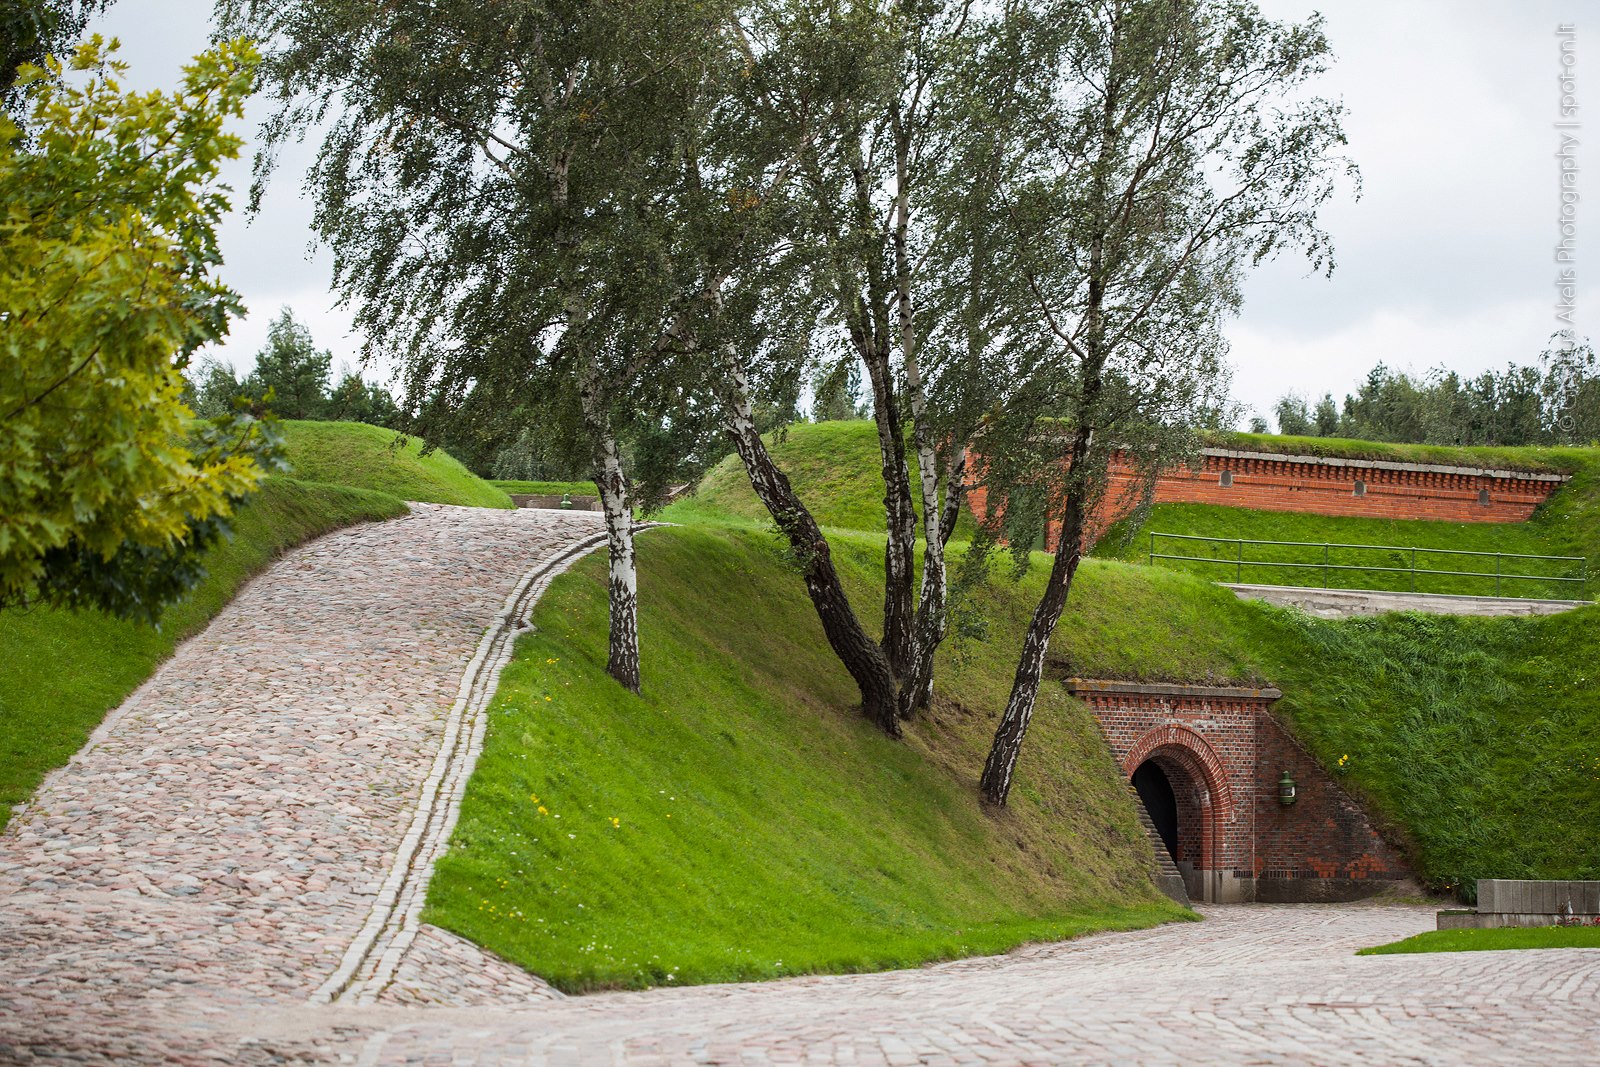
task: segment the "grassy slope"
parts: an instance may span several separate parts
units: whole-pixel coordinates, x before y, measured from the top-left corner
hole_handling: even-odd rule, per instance
[[[884,741],[847,710],[853,696],[737,467],[725,463],[667,516],[690,525],[641,538],[645,696],[628,697],[604,679],[604,567],[593,557],[554,586],[536,610],[537,633],[523,639],[492,710],[489,741],[450,853],[440,866],[427,915],[573,990],[901,965],[1163,914],[1139,872],[1143,854],[1122,782],[1085,711],[1054,685],[1045,686],[1009,812],[994,823],[975,806],[972,785],[1009,682],[1015,648],[1049,558],[1037,553],[1020,587],[997,577],[976,600],[989,637],[946,647],[935,711],[898,746]],[[1248,602],[1193,576],[1107,559],[1086,562],[1053,647],[1053,673],[1214,683],[1275,681],[1285,689],[1281,716],[1330,765],[1348,755],[1345,781],[1406,837],[1423,876],[1443,888],[1483,876],[1600,877],[1600,789],[1600,687],[1589,676],[1600,654],[1600,608],[1534,621],[1389,616],[1334,624]],[[882,540],[843,529],[880,527],[874,440],[866,424],[798,426],[773,449],[833,537],[843,573],[869,618]],[[1542,516],[1562,543],[1591,544],[1593,482],[1577,481]]]
[[[552,495],[569,493],[575,495],[594,496],[598,494],[597,486],[592,482],[533,481],[519,480],[491,480],[489,484],[509,494]]]
[[[506,492],[482,480],[440,449],[423,456],[419,440],[409,439],[402,450],[392,447],[397,438],[396,432],[361,423],[286,421],[283,426],[294,476],[298,479],[371,489],[407,500],[459,505],[509,508],[514,506]]]
[[[1293,454],[1531,471],[1572,471],[1576,465],[1592,460],[1592,450],[1554,447],[1491,447],[1402,444],[1361,440],[1229,432],[1209,434],[1207,443],[1216,447],[1280,454]]]
[[[1142,528],[1115,530],[1095,552],[1099,556],[1139,561],[1147,559],[1151,531],[1254,540],[1371,545],[1586,557],[1589,580],[1583,587],[1569,582],[1504,581],[1502,595],[1547,596],[1563,599],[1593,599],[1600,582],[1600,451],[1593,449],[1544,449],[1446,450],[1432,447],[1377,445],[1378,457],[1463,464],[1477,461],[1493,466],[1535,467],[1535,461],[1570,472],[1573,478],[1526,523],[1510,524],[1389,520],[1250,510],[1209,505],[1168,503],[1155,506]],[[1493,578],[1419,577],[1418,591],[1495,595]],[[1246,566],[1243,580],[1281,584],[1322,585],[1322,571]],[[1330,562],[1359,566],[1410,566],[1410,553],[1332,549]],[[1334,573],[1332,584],[1363,588],[1407,589],[1410,576],[1365,571]],[[1437,570],[1494,571],[1495,561],[1462,555],[1434,556],[1419,553],[1416,565]],[[1317,563],[1322,559],[1322,550],[1246,545],[1246,559]],[[1579,564],[1509,559],[1502,564],[1508,572],[1577,577],[1583,572]],[[1234,559],[1236,546],[1165,541],[1159,542],[1158,552]],[[1372,443],[1244,436],[1249,448],[1294,452],[1303,443],[1363,447]],[[1214,580],[1233,580],[1235,569],[1222,565],[1164,561],[1162,565],[1186,570]],[[1398,456],[1384,456],[1384,450],[1399,450]]]
[[[1585,550],[1575,529],[1564,523],[1538,521],[1516,524],[1415,521],[1260,511],[1203,504],[1166,503],[1155,505],[1147,521],[1137,531],[1118,531],[1095,550],[1098,556],[1145,562],[1152,547],[1151,532],[1264,541],[1310,542],[1312,547],[1244,544],[1244,560],[1320,564],[1326,557],[1321,544],[1395,546],[1385,550],[1333,547],[1325,553],[1331,564],[1361,567],[1407,568],[1413,564],[1409,547],[1443,550],[1451,554],[1416,553],[1415,564],[1421,570],[1494,573],[1497,561],[1460,552],[1490,552],[1575,557]],[[1219,560],[1213,563],[1162,560],[1158,564],[1217,581],[1242,581],[1269,584],[1323,586],[1325,578],[1322,569],[1234,565],[1240,547],[1232,543],[1194,542],[1171,538],[1156,538],[1155,552]],[[1593,591],[1593,583],[1503,579],[1500,595],[1584,599]],[[1495,578],[1419,574],[1415,591],[1496,596]],[[1411,575],[1374,570],[1334,571],[1326,577],[1333,587],[1410,590]],[[1500,563],[1505,573],[1579,578],[1584,572],[1580,563],[1552,560],[1506,559]]]
[[[272,478],[236,516],[234,540],[212,549],[206,561],[209,577],[183,601],[168,609],[159,628],[113,619],[98,613],[43,609],[0,614],[0,827],[9,819],[12,806],[25,800],[45,773],[68,760],[109,710],[119,704],[181,640],[202,628],[246,580],[287,549],[316,535],[357,522],[391,517],[405,511],[402,501],[376,492]]]
[[[772,455],[793,481],[819,524],[827,528],[880,532],[884,530],[883,483],[879,474],[879,455],[875,424],[862,420],[792,425],[781,439],[768,438]],[[693,495],[667,509],[663,517],[675,521],[740,521],[765,527],[771,525],[768,514],[751,489],[745,471],[737,458],[730,456],[708,472]],[[955,537],[970,536],[970,517],[964,514]],[[913,485],[919,476],[915,455],[910,456]]]
[[[1347,782],[1410,841],[1420,872],[1436,886],[1469,892],[1476,877],[1600,877],[1600,786],[1600,607],[1537,620],[1444,618],[1403,615],[1332,623],[1237,601],[1224,590],[1178,573],[1119,563],[1094,561],[1085,567],[1052,650],[1056,673],[1150,680],[1275,682],[1285,690],[1279,714],[1331,767],[1348,754]],[[1391,532],[1412,542],[1449,544],[1458,535],[1499,547],[1588,556],[1591,576],[1600,576],[1600,454],[1593,450],[1441,450],[1338,441],[1252,438],[1234,443],[1263,450],[1298,451],[1309,445],[1409,460],[1532,466],[1537,458],[1572,471],[1573,479],[1527,524],[1517,527],[1419,523],[1389,524],[1293,514],[1176,506],[1167,513],[1275,540],[1380,541]],[[788,466],[804,499],[819,498],[819,485],[849,484],[839,497],[860,502],[873,499],[878,483],[871,451],[857,451],[853,476],[838,467],[849,455],[838,449],[827,464],[801,461]],[[722,505],[729,497],[714,486],[701,499]],[[827,482],[813,484],[809,471],[825,468]]]
[[[1600,927],[1535,927],[1529,928],[1478,929],[1430,931],[1397,942],[1359,950],[1358,955],[1408,954],[1412,953],[1557,948],[1581,948],[1600,949]]]
[[[829,651],[796,579],[768,534],[744,526],[705,526],[655,530],[639,539],[644,697],[628,696],[604,676],[606,613],[604,561],[593,556],[547,591],[501,683],[482,760],[469,788],[452,848],[439,866],[426,915],[571,990],[905,966],[936,958],[1002,950],[1024,941],[1155,921],[1184,914],[1155,895],[1148,879],[1148,844],[1137,827],[1125,787],[1087,714],[1058,688],[1044,694],[1009,812],[995,818],[981,812],[973,787],[1012,669],[1010,658],[1043,578],[1042,569],[1020,587],[998,580],[984,595],[995,640],[973,647],[959,675],[948,664],[937,708],[900,744],[887,741],[851,710],[854,688]],[[881,539],[857,535],[834,539],[841,568],[861,603],[881,563]]]

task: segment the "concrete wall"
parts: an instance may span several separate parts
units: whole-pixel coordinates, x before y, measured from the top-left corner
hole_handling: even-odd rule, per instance
[[[1452,910],[1438,912],[1437,929],[1539,927],[1563,924],[1600,926],[1600,881],[1481,879],[1477,883],[1478,906],[1476,911]]]
[[[510,494],[513,503],[519,508],[560,509],[563,496],[558,494]],[[576,510],[600,512],[605,509],[597,496],[574,495],[570,498],[571,510]]]
[[[1413,611],[1434,614],[1482,616],[1528,616],[1554,614],[1586,605],[1587,601],[1531,599],[1357,590],[1331,590],[1302,587],[1223,583],[1241,599],[1252,599],[1283,606],[1294,606],[1320,618],[1340,618],[1397,611]]]

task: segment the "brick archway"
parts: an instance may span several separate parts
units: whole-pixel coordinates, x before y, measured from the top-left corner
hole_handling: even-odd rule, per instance
[[[1276,689],[1204,686],[1070,678],[1064,684],[1092,712],[1118,766],[1129,779],[1148,761],[1161,770],[1179,807],[1174,859],[1191,899],[1207,901],[1355,899],[1409,874],[1402,857],[1382,838],[1357,804],[1277,722],[1270,705],[1281,695]],[[1276,783],[1286,773],[1298,784],[1298,799],[1294,805],[1279,805]]]
[[[1212,899],[1210,873],[1223,868],[1225,829],[1235,822],[1237,810],[1223,761],[1201,735],[1181,725],[1166,724],[1146,731],[1133,743],[1122,763],[1123,772],[1130,780],[1141,765],[1151,761],[1161,768],[1172,786],[1179,813],[1179,852],[1174,858],[1182,868],[1187,866],[1195,891],[1192,895],[1200,899]]]

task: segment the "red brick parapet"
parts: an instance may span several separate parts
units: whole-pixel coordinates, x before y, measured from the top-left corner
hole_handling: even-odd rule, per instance
[[[1460,522],[1523,522],[1571,476],[1566,474],[1406,462],[1267,453],[1207,447],[1197,470],[1181,464],[1158,476],[1154,501],[1210,504],[1271,511]],[[1104,505],[1091,526],[1095,536],[1134,507],[1138,485],[1135,471],[1120,452],[1113,457]],[[982,463],[973,462],[974,480],[967,493],[968,504],[980,522],[987,517],[987,490],[980,484]],[[1046,544],[1053,550],[1058,527],[1053,523]]]
[[[1282,694],[1274,688],[1216,687],[1071,678],[1065,688],[1089,707],[1124,774],[1130,777],[1146,761],[1154,760],[1171,782],[1178,805],[1178,862],[1196,899],[1334,899],[1365,895],[1410,874],[1397,851],[1381,837],[1360,807],[1279,723],[1271,707]],[[1291,807],[1278,803],[1278,782],[1286,771],[1296,783],[1298,796]]]

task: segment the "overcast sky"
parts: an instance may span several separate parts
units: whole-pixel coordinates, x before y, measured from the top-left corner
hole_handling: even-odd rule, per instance
[[[1349,153],[1363,170],[1363,196],[1331,204],[1324,218],[1336,241],[1338,266],[1331,279],[1308,275],[1304,262],[1288,259],[1265,265],[1248,281],[1242,314],[1226,328],[1233,347],[1235,397],[1263,415],[1284,392],[1342,397],[1376,361],[1421,372],[1440,365],[1465,373],[1536,358],[1557,326],[1554,246],[1558,238],[1558,25],[1596,11],[1593,0],[1257,0],[1271,18],[1300,19],[1322,10],[1338,58],[1321,91],[1348,104]],[[244,296],[251,315],[236,325],[222,357],[248,369],[279,306],[289,305],[340,364],[354,366],[360,340],[349,332],[350,314],[334,306],[328,256],[312,247],[309,205],[300,192],[309,151],[287,152],[258,218],[247,220],[240,211],[223,226],[224,276]],[[97,29],[122,40],[132,84],[142,88],[174,85],[181,62],[207,44],[210,6],[198,0],[117,0]],[[1584,335],[1596,330],[1594,293],[1600,293],[1600,139],[1600,20],[1599,16],[1579,26],[1576,45],[1580,122],[1580,209],[1577,327]],[[230,171],[240,204],[249,184],[248,159]],[[266,103],[256,103],[250,119],[264,118]]]

